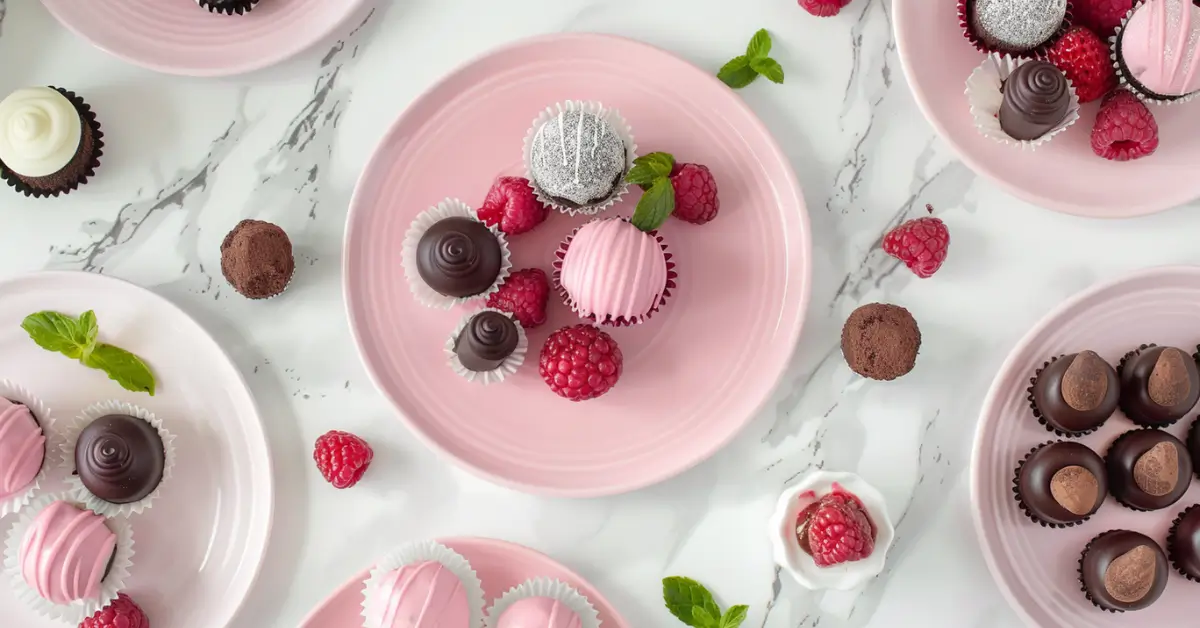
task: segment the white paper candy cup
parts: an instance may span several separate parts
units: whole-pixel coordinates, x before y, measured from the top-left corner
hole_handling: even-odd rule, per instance
[[[559,601],[576,613],[581,621],[581,628],[599,628],[602,624],[598,612],[586,597],[570,585],[554,579],[544,578],[536,578],[528,581],[508,591],[495,601],[489,610],[486,622],[487,628],[494,628],[505,611],[515,603],[523,599],[532,598],[549,598]]]
[[[493,225],[488,227],[498,240],[501,250],[501,266],[499,274],[493,284],[484,292],[466,297],[454,297],[441,294],[428,285],[421,277],[417,265],[417,247],[423,235],[436,223],[447,218],[458,217],[468,218],[482,224],[474,210],[467,204],[457,199],[449,198],[423,212],[415,218],[406,233],[402,246],[402,265],[412,293],[421,304],[432,308],[447,309],[473,301],[484,301],[499,289],[511,271],[511,254],[505,234]]]
[[[14,595],[41,615],[53,620],[60,620],[74,627],[117,598],[118,593],[124,589],[133,563],[134,545],[132,526],[128,519],[107,518],[105,523],[116,536],[116,547],[107,576],[101,581],[99,597],[87,600],[79,600],[66,605],[56,604],[44,598],[33,588],[28,585],[22,575],[19,558],[22,541],[38,515],[47,507],[56,501],[76,502],[67,494],[51,494],[39,497],[21,512],[15,524],[9,529],[5,544],[4,557],[4,568]]]
[[[30,411],[41,428],[46,439],[44,445],[45,453],[40,471],[24,491],[0,501],[0,518],[17,512],[29,504],[43,483],[47,481],[49,470],[57,465],[61,451],[62,437],[55,428],[55,420],[49,407],[26,389],[8,380],[0,380],[0,397],[25,405]]]
[[[1034,140],[1017,140],[1006,133],[1001,127],[998,115],[1003,101],[1002,84],[1019,66],[1034,60],[1020,59],[998,54],[992,54],[971,74],[966,83],[966,93],[975,126],[982,135],[1000,143],[1019,147],[1023,150],[1032,150],[1045,143],[1068,128],[1078,120],[1080,104],[1075,88],[1068,79],[1069,93],[1069,102],[1067,115],[1059,124],[1044,135]]]
[[[478,382],[485,385],[503,382],[510,375],[514,374],[524,362],[528,351],[528,338],[520,322],[516,321],[511,314],[492,308],[484,308],[463,317],[445,343],[444,349],[451,367],[458,375],[470,382]],[[513,320],[517,330],[518,342],[516,349],[495,369],[486,372],[472,371],[463,365],[455,349],[459,337],[471,319],[484,311],[497,312]]]
[[[539,201],[563,213],[571,215],[593,215],[610,208],[621,200],[630,187],[625,178],[637,156],[637,147],[631,127],[618,110],[607,108],[599,102],[569,100],[544,108],[534,120],[524,139],[523,160],[527,177]],[[606,120],[618,135],[626,148],[626,164],[620,180],[608,198],[596,205],[575,208],[562,205],[555,201],[538,186],[532,172],[532,147],[539,130],[562,113],[575,111],[596,115]]]
[[[151,507],[153,501],[159,497],[163,486],[171,476],[176,459],[173,435],[163,427],[163,422],[148,410],[125,402],[111,400],[91,405],[62,429],[62,455],[61,467],[66,471],[66,483],[71,497],[91,510],[108,517],[125,517],[141,513]],[[84,485],[75,471],[75,455],[76,443],[83,429],[95,420],[108,415],[128,415],[144,420],[156,429],[163,443],[165,458],[163,476],[158,486],[146,497],[138,501],[125,504],[114,504],[92,494]]]
[[[1120,53],[1123,44],[1122,35],[1135,12],[1141,8],[1143,2],[1139,0],[1135,5],[1122,19],[1121,23],[1116,29],[1114,35],[1110,37],[1110,55],[1121,86],[1131,92],[1145,103],[1160,106],[1170,106],[1190,102],[1200,95],[1200,91],[1184,95],[1166,98],[1143,90],[1142,86],[1128,75],[1128,69]]]
[[[478,576],[467,560],[462,556],[444,545],[431,541],[410,543],[395,550],[376,563],[364,585],[362,607],[362,614],[364,621],[364,628],[392,628],[388,626],[381,626],[382,617],[373,617],[370,611],[372,599],[384,578],[391,572],[405,566],[431,561],[438,562],[444,566],[461,581],[466,592],[470,613],[469,628],[480,628],[483,622],[485,599],[482,584]]]

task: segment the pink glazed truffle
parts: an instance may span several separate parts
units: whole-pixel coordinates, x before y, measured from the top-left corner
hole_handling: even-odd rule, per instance
[[[0,397],[0,500],[11,498],[27,489],[42,468],[45,454],[45,435],[27,406]]]
[[[1116,46],[1117,68],[1132,89],[1150,99],[1172,101],[1200,92],[1200,7],[1194,5],[1192,0],[1150,0],[1135,9],[1117,38]]]
[[[558,600],[546,597],[531,597],[517,601],[507,608],[496,623],[495,628],[581,628],[582,623],[578,614]]]
[[[459,578],[440,562],[427,561],[402,567],[384,576],[368,602],[368,617],[380,618],[379,628],[470,628],[470,606],[466,590]]]
[[[79,600],[94,599],[100,595],[100,586],[116,547],[116,535],[107,527],[104,517],[87,510],[82,510],[64,501],[55,501],[44,509],[26,532],[19,550],[19,561],[22,575],[26,583],[42,597],[52,603],[65,605]]]
[[[561,266],[556,272],[556,278],[566,303],[580,316],[602,324],[619,325],[637,324],[643,321],[659,307],[668,293],[671,265],[660,239],[653,233],[643,232],[626,220],[614,218],[589,222],[577,230],[569,240],[560,246]]]

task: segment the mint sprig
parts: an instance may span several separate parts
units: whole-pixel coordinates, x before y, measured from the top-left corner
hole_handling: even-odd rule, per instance
[[[116,346],[98,342],[98,323],[94,312],[90,310],[80,315],[77,319],[57,312],[45,311],[29,315],[23,321],[21,326],[35,343],[42,348],[79,361],[87,367],[103,371],[113,380],[127,390],[147,393],[151,396],[155,395],[156,381],[148,366],[137,356]]]
[[[760,74],[773,82],[782,84],[784,80],[784,70],[778,62],[769,56],[772,46],[772,41],[770,35],[766,29],[761,29],[752,38],[747,47],[746,54],[736,57],[724,65],[718,73],[718,78],[732,89],[740,89],[747,86],[756,80]]]
[[[748,607],[744,605],[733,606],[723,614],[711,594],[703,585],[689,578],[676,576],[663,579],[663,595],[665,604],[668,610],[685,625],[695,628],[738,628],[746,619]]]
[[[674,188],[670,176],[675,164],[675,158],[668,153],[656,152],[637,158],[626,177],[628,183],[641,186],[644,192],[631,219],[631,223],[640,230],[647,232],[656,230],[664,223],[674,210],[676,201]]]

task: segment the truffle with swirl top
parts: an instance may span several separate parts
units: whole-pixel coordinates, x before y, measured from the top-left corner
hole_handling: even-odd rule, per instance
[[[159,432],[148,422],[136,417],[124,415],[109,415],[98,418],[83,429],[75,444],[74,459],[76,472],[84,487],[96,497],[113,504],[125,504],[139,501],[149,496],[162,481],[166,462],[164,444]]]
[[[484,301],[495,292],[509,275],[511,263],[507,240],[501,231],[482,222],[469,205],[455,199],[448,199],[419,214],[407,230],[402,248],[402,262],[411,292],[423,305],[445,309],[476,300]]]
[[[999,120],[1003,130],[1016,140],[1032,140],[1042,137],[1059,126],[1067,118],[1070,108],[1070,85],[1062,71],[1050,63],[1042,61],[1031,61],[1016,68],[1003,84],[1003,99],[999,113]]]
[[[527,350],[528,342],[524,330],[511,315],[498,310],[489,308],[468,315],[462,320],[446,342],[445,351],[455,372],[469,381],[477,381],[484,384],[499,383],[518,369],[523,364]]]
[[[27,196],[42,197],[68,193],[87,181],[98,167],[103,145],[101,128],[89,105],[73,92],[61,88],[47,87],[31,87],[17,90],[0,102],[0,176],[11,186]]]

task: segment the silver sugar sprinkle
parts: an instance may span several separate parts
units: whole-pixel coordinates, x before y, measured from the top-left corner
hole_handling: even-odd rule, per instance
[[[1060,28],[1066,14],[1067,0],[975,0],[973,9],[972,22],[976,33],[986,42],[1005,51],[1021,52],[1033,49],[1049,40]]]

